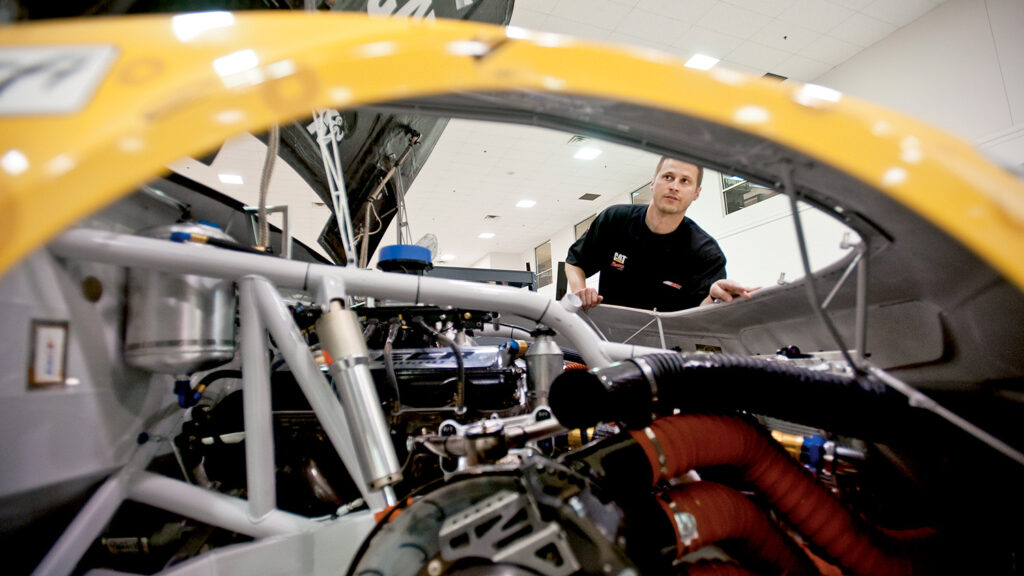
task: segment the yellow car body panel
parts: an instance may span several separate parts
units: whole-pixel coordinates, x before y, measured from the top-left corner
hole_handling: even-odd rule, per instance
[[[700,72],[684,68],[680,60],[655,52],[599,46],[557,36],[461,22],[377,19],[351,14],[251,13],[210,15],[204,30],[201,16],[149,16],[89,19],[9,26],[0,30],[0,52],[46,47],[112,46],[117,56],[83,107],[68,113],[0,115],[0,273],[70,225],[166,170],[168,162],[204,153],[240,131],[262,131],[272,124],[309,115],[315,107],[343,108],[451,92],[522,91],[576,94],[621,101],[709,120],[776,141],[833,166],[881,190],[960,241],[1024,291],[1024,185],[1010,173],[992,164],[965,142],[919,122],[844,95],[816,93],[800,84],[777,84],[725,71]]]

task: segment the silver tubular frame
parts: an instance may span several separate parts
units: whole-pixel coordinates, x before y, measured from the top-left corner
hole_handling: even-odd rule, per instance
[[[261,322],[256,294],[259,278],[254,276],[247,276],[239,280],[240,343],[244,391],[243,398],[243,414],[246,440],[245,444],[249,514],[253,522],[258,522],[276,508],[275,468],[271,400],[270,372],[265,352],[268,348],[268,338]]]
[[[413,304],[451,305],[514,314],[545,324],[570,341],[592,367],[603,366],[626,357],[616,357],[584,320],[558,302],[535,293],[494,285],[299,262],[261,255],[226,251],[210,246],[177,244],[173,242],[102,231],[78,229],[59,235],[50,246],[50,252],[63,257],[171,272],[236,280],[247,275],[260,275],[278,288],[314,292],[326,278],[334,277],[342,283],[349,295],[368,296]]]
[[[281,297],[281,290],[302,291],[328,302],[329,297],[357,295],[414,304],[454,305],[522,316],[549,326],[580,350],[589,366],[596,367],[657,350],[606,342],[570,306],[534,293],[501,286],[306,263],[269,256],[231,252],[208,246],[182,244],[98,230],[75,229],[58,236],[48,247],[53,256],[131,267],[234,280],[239,286],[240,352],[243,375],[248,499],[241,499],[144,471],[164,440],[172,434],[185,414],[177,405],[167,408],[167,415],[148,431],[152,439],[140,446],[135,455],[100,487],[35,570],[34,574],[69,575],[123,502],[129,499],[171,511],[202,522],[258,538],[254,543],[240,545],[247,550],[259,550],[265,562],[274,563],[275,550],[283,546],[314,547],[317,557],[334,557],[330,570],[343,572],[356,548],[374,526],[373,514],[384,509],[392,498],[388,490],[371,490],[351,439],[361,432],[353,428]],[[269,363],[266,355],[269,332],[333,445],[358,486],[369,509],[326,520],[315,520],[277,510]],[[165,572],[179,574],[229,573],[237,568],[238,554],[227,549],[214,551]],[[340,546],[329,534],[344,534],[345,546]],[[350,543],[354,549],[346,556],[339,551]]]

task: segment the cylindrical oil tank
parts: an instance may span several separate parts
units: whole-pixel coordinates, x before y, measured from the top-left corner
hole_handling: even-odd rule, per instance
[[[127,364],[152,372],[185,375],[214,367],[232,359],[236,350],[235,321],[236,297],[233,281],[190,275],[182,275],[142,269],[131,269],[128,273],[128,304],[124,354]],[[213,224],[193,222],[184,222],[142,230],[139,234],[150,238],[170,239],[173,232],[196,233],[223,240],[234,240]]]
[[[532,333],[535,339],[529,346],[525,355],[527,370],[528,396],[531,400],[533,406],[546,405],[548,400],[548,394],[552,381],[564,371],[564,353],[554,340],[554,331],[545,327],[537,330]]]

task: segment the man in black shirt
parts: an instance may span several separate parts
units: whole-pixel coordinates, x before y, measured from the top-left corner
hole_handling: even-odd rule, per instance
[[[722,301],[729,302],[736,298],[748,298],[756,288],[748,288],[726,278],[725,267],[726,259],[716,241],[684,214],[700,192],[704,168],[665,156],[658,164],[651,186],[653,199],[650,205],[615,205],[604,210],[595,219],[587,232],[570,247],[565,267],[569,290],[581,297],[583,309],[590,309],[603,301],[611,304],[662,311],[674,311]],[[600,291],[586,287],[586,277],[601,272]]]

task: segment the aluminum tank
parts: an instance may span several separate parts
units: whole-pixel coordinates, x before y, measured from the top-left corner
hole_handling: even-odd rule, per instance
[[[179,275],[140,269],[130,269],[128,273],[128,305],[124,352],[125,361],[130,365],[152,372],[184,375],[211,368],[232,359],[236,349],[235,325],[236,303],[235,289],[232,281],[189,275]],[[196,233],[223,240],[234,241],[216,226],[204,223],[186,222],[143,230],[138,234],[152,238],[169,239],[174,232]]]
[[[527,370],[528,396],[531,400],[533,406],[546,405],[548,401],[548,394],[552,381],[564,371],[564,353],[554,340],[554,332],[547,328],[543,328],[532,332],[535,338],[529,346],[525,355]]]

